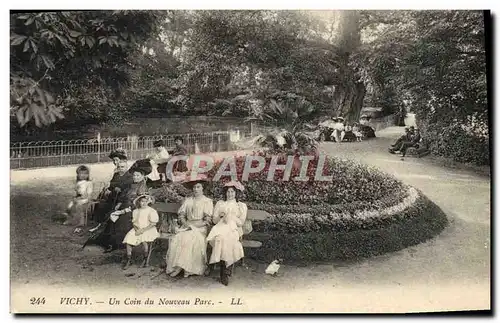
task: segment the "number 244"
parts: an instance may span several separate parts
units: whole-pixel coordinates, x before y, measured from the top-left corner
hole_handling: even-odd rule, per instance
[[[37,298],[34,297],[30,298],[30,304],[33,305],[38,305],[45,304],[45,297],[39,298],[39,297]]]

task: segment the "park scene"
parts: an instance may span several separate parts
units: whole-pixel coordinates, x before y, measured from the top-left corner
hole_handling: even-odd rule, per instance
[[[17,298],[28,290],[59,289],[88,289],[185,292],[258,293],[303,300],[303,312],[351,312],[355,313],[490,310],[491,239],[489,99],[487,89],[490,22],[489,11],[389,11],[169,10],[105,11],[11,12],[10,19],[10,268],[11,294]],[[243,310],[252,312],[297,311],[293,307],[268,302]]]

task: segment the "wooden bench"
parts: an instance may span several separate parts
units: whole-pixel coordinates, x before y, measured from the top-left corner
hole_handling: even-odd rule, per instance
[[[151,206],[158,212],[160,216],[160,220],[158,226],[160,233],[160,237],[150,244],[147,257],[146,266],[149,266],[150,259],[153,249],[157,249],[162,241],[170,241],[175,234],[168,232],[161,232],[161,226],[166,218],[167,222],[173,218],[168,219],[169,215],[177,214],[178,211],[181,206],[181,203],[175,203],[157,202]],[[270,214],[265,211],[249,209],[247,212],[247,220],[253,221],[254,220],[265,220]],[[242,244],[244,248],[259,248],[262,246],[262,242],[253,240],[247,240],[243,239]]]

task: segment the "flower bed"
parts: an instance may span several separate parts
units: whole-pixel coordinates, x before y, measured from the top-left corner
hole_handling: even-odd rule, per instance
[[[360,225],[356,224],[357,229],[346,230],[348,222],[341,224],[343,230],[290,232],[272,231],[263,232],[256,228],[248,237],[257,240],[264,242],[261,248],[246,250],[246,256],[266,261],[281,258],[288,260],[312,261],[335,260],[342,260],[376,256],[384,253],[397,251],[407,247],[421,243],[439,234],[447,225],[447,218],[438,207],[424,196],[420,195],[412,206],[398,213],[394,217],[374,222],[367,222],[366,228],[358,229]]]
[[[280,257],[286,259],[319,260],[370,256],[401,249],[414,244],[422,242],[436,235],[446,226],[447,220],[442,211],[419,191],[378,170],[337,158],[327,158],[323,168],[323,175],[333,175],[333,181],[318,181],[314,179],[319,162],[319,156],[310,162],[307,172],[308,181],[296,181],[292,180],[300,174],[300,163],[294,163],[289,181],[283,181],[284,171],[277,170],[272,181],[267,180],[271,157],[261,154],[267,162],[262,171],[250,174],[248,181],[244,182],[245,188],[243,199],[250,209],[257,209],[266,211],[272,215],[266,220],[253,222],[254,231],[249,238],[262,241],[264,246],[255,250],[248,250],[248,256],[269,261]],[[231,176],[222,176],[219,181],[211,181],[206,188],[206,194],[217,200],[221,199],[223,183],[230,180]],[[167,195],[169,201],[176,201],[187,193],[172,183]],[[237,157],[235,163],[238,179],[241,180],[245,164],[245,157]],[[208,179],[214,179],[222,163],[218,162],[208,174]],[[286,156],[280,156],[279,164],[286,164]],[[258,162],[254,162],[251,166],[256,167]]]

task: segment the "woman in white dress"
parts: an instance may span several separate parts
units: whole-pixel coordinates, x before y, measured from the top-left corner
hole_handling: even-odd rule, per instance
[[[203,275],[206,269],[207,264],[206,243],[206,238],[208,231],[208,226],[211,222],[213,210],[213,200],[203,195],[203,180],[197,180],[186,184],[193,187],[193,196],[185,199],[178,212],[181,227],[172,239],[168,250],[166,259],[167,267],[167,274],[174,277],[184,270],[184,277],[188,277],[191,275]]]
[[[210,259],[210,264],[220,263],[220,275],[221,283],[228,286],[228,278],[231,274],[233,265],[235,263],[244,257],[244,251],[241,242],[241,238],[247,228],[246,227],[247,208],[246,204],[239,201],[238,196],[244,189],[243,184],[233,181],[226,184],[224,192],[225,196],[225,200],[218,201],[215,206],[212,220],[215,225],[206,239],[212,245],[212,251]]]
[[[344,118],[340,117],[337,117],[336,120],[334,128],[334,137],[337,143],[341,143],[342,142],[345,135],[345,129],[344,122]]]

